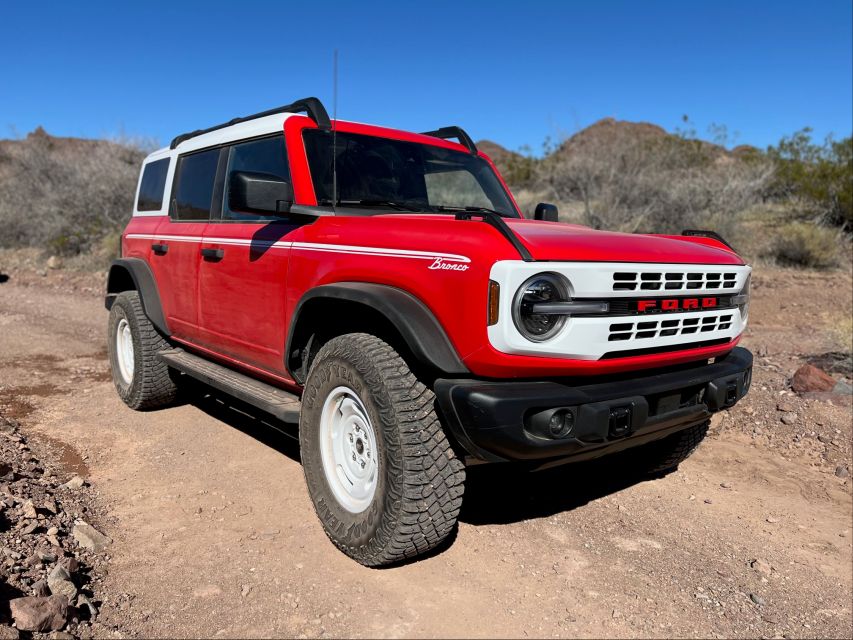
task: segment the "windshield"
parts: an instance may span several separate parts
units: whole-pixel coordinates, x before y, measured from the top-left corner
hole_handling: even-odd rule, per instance
[[[435,211],[462,209],[488,209],[509,217],[518,217],[517,212],[503,186],[487,161],[472,154],[440,147],[366,135],[338,132],[336,136],[337,174],[337,205],[391,208],[398,211]],[[318,206],[333,205],[333,185],[332,132],[311,129],[304,132],[304,141]]]

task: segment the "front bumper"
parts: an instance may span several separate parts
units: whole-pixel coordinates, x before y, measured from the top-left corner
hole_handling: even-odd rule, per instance
[[[435,382],[435,393],[445,422],[458,441],[472,457],[487,461],[538,460],[562,458],[587,459],[650,442],[704,421],[714,412],[732,406],[747,393],[751,380],[753,354],[743,348],[736,348],[710,365],[705,361],[644,375],[637,372],[594,382],[558,381],[494,381],[470,379],[440,379]],[[571,415],[572,428],[560,436],[552,436],[547,427],[548,419],[557,410]]]

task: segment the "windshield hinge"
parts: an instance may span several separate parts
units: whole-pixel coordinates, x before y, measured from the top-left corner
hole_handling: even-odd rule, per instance
[[[479,217],[486,223],[498,230],[513,246],[524,261],[529,262],[535,261],[528,250],[505,221],[503,217],[496,213],[489,211],[465,211],[455,213],[456,220],[470,220],[474,217]]]

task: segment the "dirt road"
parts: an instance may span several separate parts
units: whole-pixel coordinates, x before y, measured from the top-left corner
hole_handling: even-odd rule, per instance
[[[756,277],[753,325],[746,344],[769,355],[760,359],[751,399],[713,424],[712,435],[678,472],[651,482],[625,476],[617,462],[579,465],[525,476],[502,467],[471,467],[459,532],[451,543],[424,560],[385,570],[364,569],[334,549],[322,532],[305,489],[293,430],[282,424],[270,425],[233,408],[226,396],[200,396],[188,404],[152,413],[135,413],[121,404],[109,381],[104,348],[106,313],[94,288],[25,273],[14,273],[0,288],[0,411],[19,419],[28,438],[71,472],[84,472],[99,495],[101,518],[97,524],[113,538],[108,573],[98,588],[104,599],[99,621],[123,634],[150,637],[350,636],[367,637],[416,636],[646,636],[851,637],[851,482],[834,474],[838,464],[850,466],[850,404],[784,397],[797,405],[799,425],[781,424],[775,406],[797,361],[832,350],[803,308],[788,315],[778,312],[780,276]],[[850,277],[809,281],[787,276],[786,301],[818,295],[842,301],[841,311],[850,314]]]

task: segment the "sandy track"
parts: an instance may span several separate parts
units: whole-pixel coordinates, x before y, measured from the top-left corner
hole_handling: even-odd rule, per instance
[[[851,485],[804,456],[783,456],[735,428],[739,413],[716,422],[712,435],[676,474],[649,482],[626,476],[615,462],[578,465],[527,476],[503,467],[472,467],[457,537],[425,560],[386,570],[364,569],[335,550],[322,532],[305,489],[293,429],[264,422],[222,396],[198,396],[189,404],[151,413],[134,413],[120,402],[108,380],[104,351],[106,313],[98,296],[18,283],[14,276],[0,287],[0,409],[18,416],[30,439],[49,438],[67,465],[86,470],[108,516],[100,525],[114,540],[100,621],[139,636],[575,636],[771,636],[842,637],[851,635]],[[749,565],[757,557],[774,567],[766,576]]]

